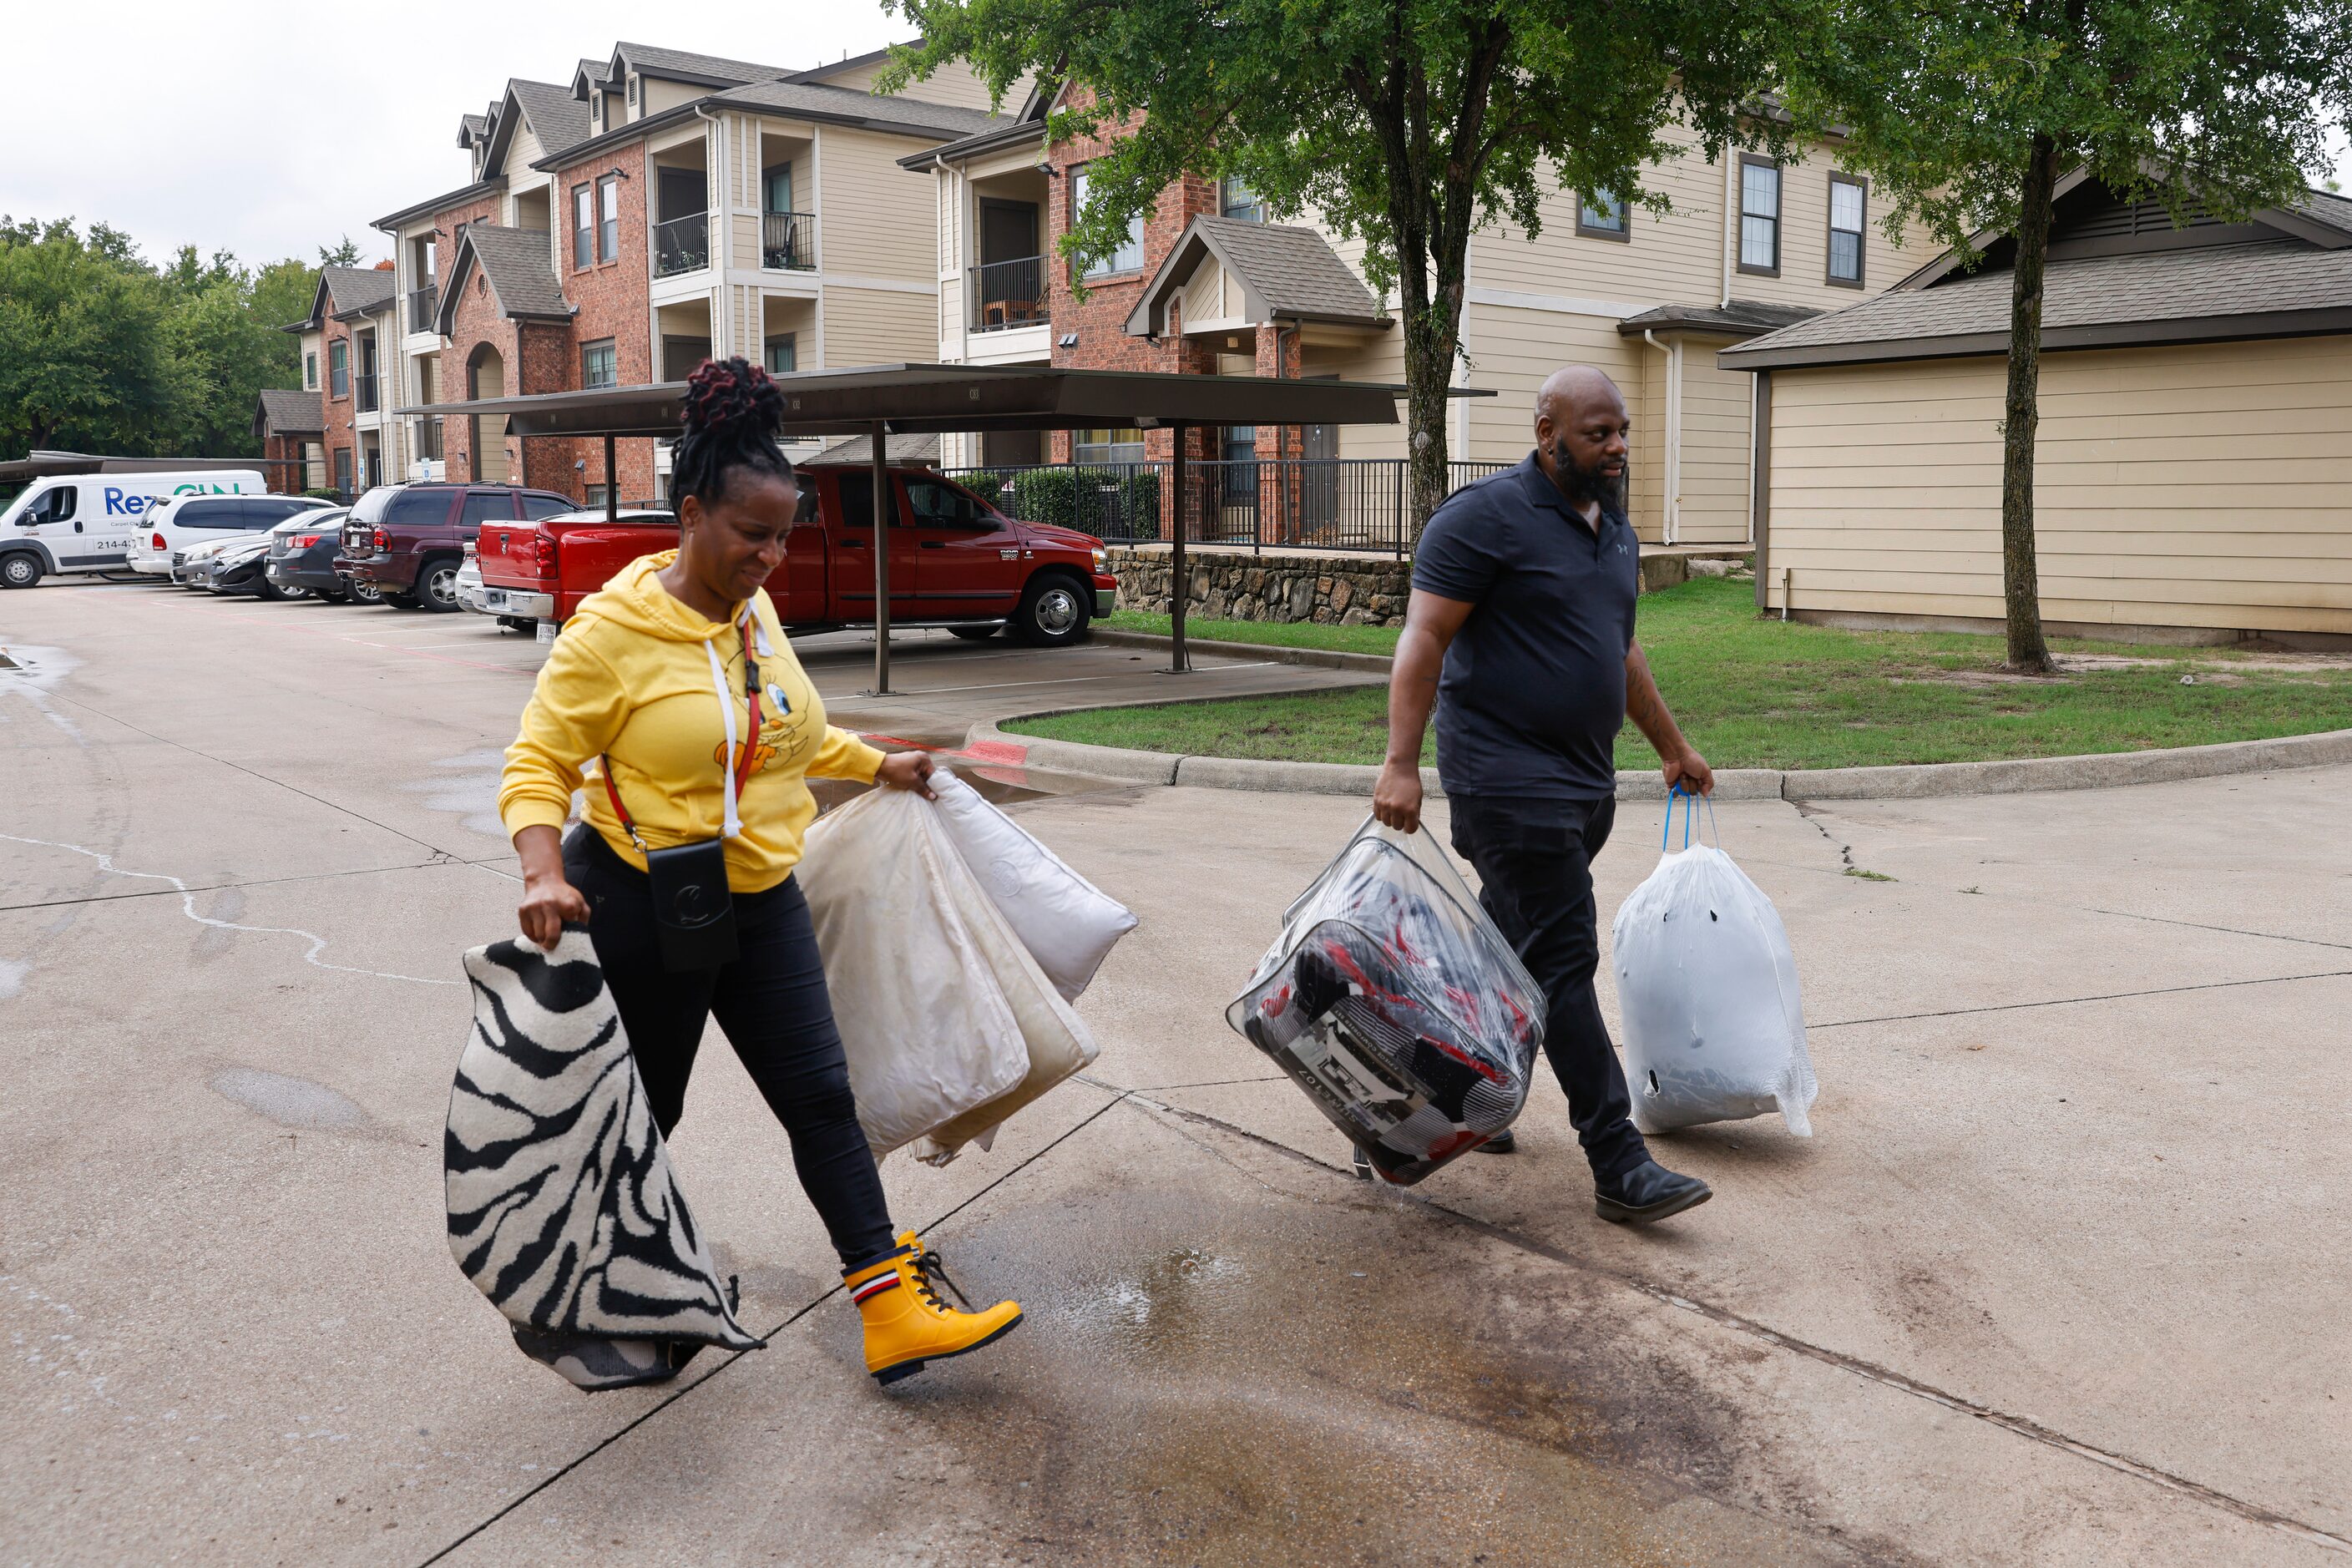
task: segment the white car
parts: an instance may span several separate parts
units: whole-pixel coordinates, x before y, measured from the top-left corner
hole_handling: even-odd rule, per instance
[[[330,504],[311,497],[273,495],[243,496],[181,495],[159,498],[148,507],[131,543],[127,563],[136,572],[161,578],[173,578],[175,568],[184,563],[185,552],[204,545],[225,542],[234,534],[264,533],[278,523],[302,513],[330,510]]]
[[[466,545],[465,558],[455,580],[455,591],[458,603],[465,610],[476,613],[490,614],[483,600],[484,583],[476,554],[476,545],[470,541]]]
[[[268,534],[239,533],[173,552],[170,579],[176,585],[194,589],[207,589],[212,586],[214,564],[222,559],[232,558],[249,551],[268,549]]]

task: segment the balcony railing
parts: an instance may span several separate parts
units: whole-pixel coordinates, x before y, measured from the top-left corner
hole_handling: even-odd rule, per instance
[[[1047,319],[1046,263],[1041,256],[983,264],[968,269],[969,329],[981,332],[1044,324]]]
[[[414,333],[430,332],[436,331],[439,294],[436,283],[413,290],[408,294],[409,331]]]
[[[1261,550],[1339,551],[1405,554],[1415,534],[1410,521],[1410,484],[1404,459],[1188,461],[1181,518],[1187,541]],[[1172,539],[1179,511],[1173,494],[1173,463],[1156,461],[1097,465],[1065,464],[944,469],[945,473],[1007,513],[1030,521],[1071,527],[1113,543],[1150,543]],[[1449,490],[1511,466],[1501,462],[1456,462],[1450,465]]]
[[[360,374],[352,377],[352,386],[356,411],[360,413],[373,413],[379,409],[380,377],[373,374]]]
[[[656,277],[666,277],[706,268],[709,264],[709,216],[706,212],[686,215],[653,226]]]
[[[772,211],[762,213],[762,267],[769,269],[814,270],[816,266],[816,230],[814,215]]]

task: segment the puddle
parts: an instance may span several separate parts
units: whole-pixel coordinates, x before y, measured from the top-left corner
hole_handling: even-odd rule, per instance
[[[434,778],[403,784],[404,791],[422,795],[426,808],[459,816],[465,827],[504,842],[508,837],[497,810],[497,800],[504,762],[502,750],[481,750],[438,761],[432,765],[441,773]]]
[[[84,740],[76,723],[51,702],[51,696],[80,661],[58,647],[0,645],[0,724],[13,721],[5,700],[13,695],[30,704],[59,730],[80,743]]]
[[[353,1133],[379,1132],[383,1130],[362,1108],[334,1089],[310,1080],[250,1068],[229,1068],[217,1072],[208,1080],[212,1090],[281,1126],[306,1131]]]

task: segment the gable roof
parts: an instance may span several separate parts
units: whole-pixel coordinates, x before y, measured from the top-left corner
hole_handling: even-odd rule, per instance
[[[623,41],[616,43],[609,62],[607,79],[619,80],[624,70],[714,88],[725,88],[792,75],[791,68],[758,64],[698,53]],[[609,66],[621,67],[621,71],[610,70]]]
[[[574,98],[566,86],[518,79],[509,82],[509,99],[518,106],[546,153],[560,152],[586,139],[590,131],[589,115],[584,101]],[[508,117],[502,113],[500,129],[503,132]],[[503,149],[493,149],[496,157]]]
[[[486,278],[500,315],[510,319],[570,321],[576,309],[564,298],[551,262],[551,237],[548,232],[478,224],[466,226],[452,262],[448,285],[441,296],[435,328],[443,336],[453,336],[454,317],[476,269]]]
[[[1643,331],[1683,331],[1738,337],[1752,337],[1804,321],[1823,313],[1816,308],[1734,300],[1723,304],[1664,304],[1619,321],[1621,336],[1640,336]]]
[[[251,432],[257,437],[322,433],[324,426],[320,395],[313,390],[265,388],[258,395]]]
[[[940,459],[940,442],[938,434],[887,435],[885,446],[886,462],[891,466],[939,467]],[[872,459],[871,437],[849,437],[833,444],[800,462],[799,467],[870,467]]]
[[[1243,285],[1247,314],[1254,320],[1287,319],[1385,328],[1390,321],[1371,294],[1316,228],[1274,225],[1203,215],[1194,217],[1150,282],[1125,325],[1129,335],[1156,336],[1166,328],[1168,302],[1176,298],[1202,262],[1213,258]]]
[[[486,114],[468,114],[462,115],[457,142],[462,148],[469,149],[488,134],[489,128],[489,116]]]
[[[717,101],[749,108],[770,109],[802,117],[828,120],[897,133],[931,134],[954,140],[1003,126],[1006,121],[985,111],[815,83],[780,79],[756,82],[714,95]]]
[[[2352,332],[2352,204],[2315,192],[2292,208],[2258,212],[2248,224],[2226,224],[2202,216],[2182,229],[2154,226],[2143,206],[2094,189],[2070,205],[2068,224],[2053,226],[2044,293],[2042,347],[2052,350]],[[1748,369],[2007,353],[2011,275],[2002,234],[1971,237],[1987,259],[1978,271],[1963,273],[1949,252],[1885,293],[1719,352],[1725,368]],[[2079,179],[2065,186],[2062,200],[2085,184]]]
[[[824,83],[833,75],[878,63],[889,57],[895,46],[886,46],[860,55],[845,57],[839,60],[787,74],[784,79],[806,83]],[[919,47],[921,40],[918,38],[906,47]]]
[[[612,90],[608,59],[579,58],[569,88],[575,99],[584,101],[593,90]]]
[[[381,310],[394,302],[396,280],[392,270],[330,266],[321,268],[310,315],[302,321],[290,324],[283,330],[298,332],[321,330],[328,316],[347,321]]]

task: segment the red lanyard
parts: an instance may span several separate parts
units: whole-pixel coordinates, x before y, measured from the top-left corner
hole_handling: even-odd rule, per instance
[[[740,626],[746,676],[749,729],[734,763],[735,794],[740,806],[753,766],[761,726],[760,671],[753,656],[751,616],[747,616]],[[610,752],[600,753],[604,787],[616,817],[636,848],[646,848],[616,789]]]

